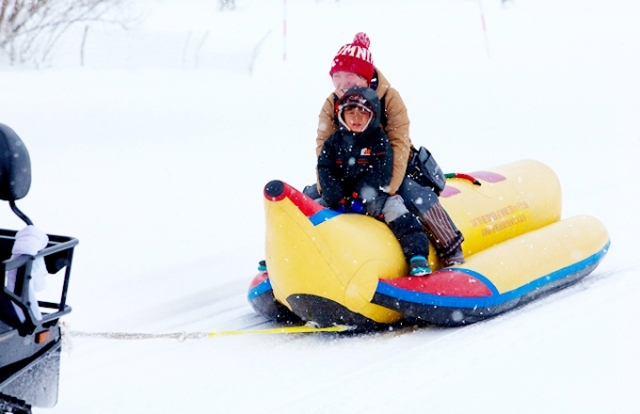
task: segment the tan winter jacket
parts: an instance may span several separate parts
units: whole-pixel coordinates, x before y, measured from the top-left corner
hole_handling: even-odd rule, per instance
[[[380,99],[384,98],[384,104],[387,121],[384,129],[390,141],[394,153],[393,172],[388,192],[393,195],[398,189],[405,176],[408,160],[411,154],[410,150],[412,145],[409,133],[409,127],[410,123],[406,107],[398,91],[391,87],[389,82],[376,67],[378,83],[376,93]],[[334,106],[334,93],[331,93],[325,101],[319,116],[319,121],[316,142],[316,155],[319,156],[326,139],[339,128],[335,123]]]

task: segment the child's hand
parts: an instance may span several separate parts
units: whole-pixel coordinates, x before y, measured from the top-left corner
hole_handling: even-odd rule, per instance
[[[345,213],[349,211],[350,207],[350,202],[348,202],[346,198],[342,198],[337,204],[331,207],[334,210],[341,213]]]

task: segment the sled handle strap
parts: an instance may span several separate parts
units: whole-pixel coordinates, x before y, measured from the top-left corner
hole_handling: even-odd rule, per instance
[[[474,177],[468,174],[460,173],[448,173],[444,175],[446,179],[456,178],[463,179],[467,180],[471,182],[475,185],[481,186],[481,183]]]

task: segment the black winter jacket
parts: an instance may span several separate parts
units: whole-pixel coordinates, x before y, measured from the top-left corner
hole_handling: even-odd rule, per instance
[[[383,188],[388,186],[391,179],[393,168],[393,151],[387,136],[380,126],[380,102],[375,92],[368,88],[353,88],[346,92],[336,105],[338,105],[351,95],[360,95],[364,97],[373,109],[374,116],[366,130],[359,133],[351,132],[343,126],[326,140],[318,159],[318,175],[324,201],[332,208],[338,207],[343,199],[347,201],[357,199],[366,203],[385,194]]]

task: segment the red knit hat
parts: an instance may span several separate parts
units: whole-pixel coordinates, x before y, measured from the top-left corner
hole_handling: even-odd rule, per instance
[[[364,78],[370,83],[374,73],[373,59],[369,49],[370,41],[367,35],[363,32],[359,32],[355,36],[352,43],[347,44],[340,48],[333,60],[330,75],[333,75],[335,72],[342,71],[354,73]]]

